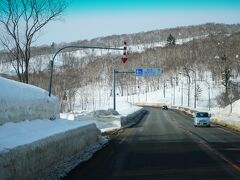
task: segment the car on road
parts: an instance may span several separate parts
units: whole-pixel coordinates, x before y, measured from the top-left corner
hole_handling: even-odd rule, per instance
[[[200,126],[205,126],[210,127],[210,119],[211,115],[207,112],[196,112],[194,116],[194,125],[195,127]]]
[[[164,105],[162,106],[162,110],[168,110],[168,106]]]

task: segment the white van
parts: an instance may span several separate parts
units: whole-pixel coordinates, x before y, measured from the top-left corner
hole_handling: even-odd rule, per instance
[[[196,112],[194,116],[194,125],[195,127],[200,126],[205,126],[210,127],[210,119],[211,115],[207,112]]]

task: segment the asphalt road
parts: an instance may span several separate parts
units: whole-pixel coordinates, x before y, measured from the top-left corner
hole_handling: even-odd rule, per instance
[[[213,125],[209,128],[205,127],[197,128],[193,127],[193,120],[185,114],[170,110],[162,110],[158,108],[146,108],[149,112],[142,120],[139,124],[133,127],[122,130],[117,134],[111,136],[112,140],[110,141],[109,145],[95,154],[92,159],[87,162],[81,164],[69,173],[64,179],[79,179],[84,180],[97,179],[106,180],[110,179],[117,180],[161,180],[159,179],[195,180],[200,179],[205,180],[210,179],[223,180],[240,179],[240,133],[215,125]]]

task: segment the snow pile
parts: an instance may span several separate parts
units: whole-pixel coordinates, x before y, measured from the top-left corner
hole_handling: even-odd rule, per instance
[[[136,106],[131,106],[130,108],[122,109],[119,110],[119,112],[122,116],[126,116],[134,113],[140,110],[141,108],[142,110],[142,107]]]
[[[75,119],[74,115],[75,114],[70,112],[68,113],[60,113],[60,117],[61,119],[74,120]]]
[[[232,105],[232,113],[231,114],[235,116],[238,116],[240,119],[240,100],[235,101]],[[224,108],[221,112],[221,113],[225,115],[229,115],[229,114],[231,111],[231,105],[228,105],[228,106]]]
[[[101,116],[106,116],[115,115],[119,115],[119,114],[116,110],[112,109],[107,109],[109,110],[99,110],[93,111],[93,115],[98,117]]]
[[[77,162],[81,162],[91,157],[93,153],[102,147],[107,141],[100,136],[100,132],[96,127],[96,125],[88,122],[84,122],[61,120],[56,120],[52,121],[48,120],[37,120],[33,121],[27,121],[16,123],[6,123],[0,127],[0,175],[1,179],[36,179],[50,175],[55,178],[67,173],[66,171],[75,167]],[[64,171],[55,171],[60,169],[64,168]]]
[[[142,108],[135,108],[138,109],[133,112],[133,113],[125,115],[126,116],[121,116],[120,120],[121,122],[121,127],[129,127],[138,123],[147,112],[147,111]]]
[[[85,112],[87,111],[81,112],[76,112],[70,116],[71,118],[67,119],[70,120],[72,120],[73,119],[77,121],[89,121],[96,124],[97,128],[98,128],[103,132],[104,132],[122,128],[121,123],[121,118],[124,117],[131,115],[133,116],[137,114],[135,113],[143,108],[140,107],[131,105],[129,103],[125,102],[117,102],[119,109],[120,110],[116,111],[112,109],[104,110],[98,110],[90,112]],[[62,114],[61,117],[65,117],[69,116],[69,114]],[[71,117],[74,115],[74,118]]]
[[[66,132],[70,130],[89,125],[91,122],[84,121],[78,122],[80,121],[70,121],[59,119],[53,121],[49,120],[40,120],[28,121],[24,121],[17,123],[8,122],[0,126],[0,152],[15,148],[15,147],[26,144],[29,144],[36,141],[61,133]]]
[[[25,120],[44,119],[52,119],[59,118],[59,105],[58,100],[55,96],[49,97],[48,92],[40,88],[30,85],[11,80],[0,77],[0,124],[3,124],[7,122],[17,122]]]
[[[224,126],[227,126],[237,130],[240,130],[240,100],[236,100],[232,105],[232,113],[231,110],[231,105],[226,106],[228,107],[222,108],[215,108],[211,111],[214,115],[213,121]]]
[[[101,132],[103,132],[111,130],[118,129],[121,127],[120,120],[120,116],[118,115],[109,115],[108,111],[106,110],[98,110],[93,112],[82,114],[75,113],[75,115],[74,119],[77,121],[86,121],[86,120],[96,124],[97,128],[101,130]],[[99,113],[96,113],[97,112]]]
[[[58,99],[55,97],[48,97],[48,92],[42,89],[29,85],[6,79],[0,77],[0,135],[0,177],[3,179],[36,179],[40,177],[52,177],[56,178],[65,174],[79,163],[88,159],[98,150],[107,143],[107,140],[101,137],[100,130],[90,121],[71,121],[60,119],[54,119],[59,117],[59,108]],[[112,113],[116,112],[110,111]]]

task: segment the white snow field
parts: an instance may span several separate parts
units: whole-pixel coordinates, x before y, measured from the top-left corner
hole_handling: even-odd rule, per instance
[[[0,125],[7,122],[17,122],[25,120],[44,119],[54,119],[59,118],[59,105],[58,100],[55,96],[49,97],[48,92],[40,88],[30,85],[11,80],[0,77]]]

